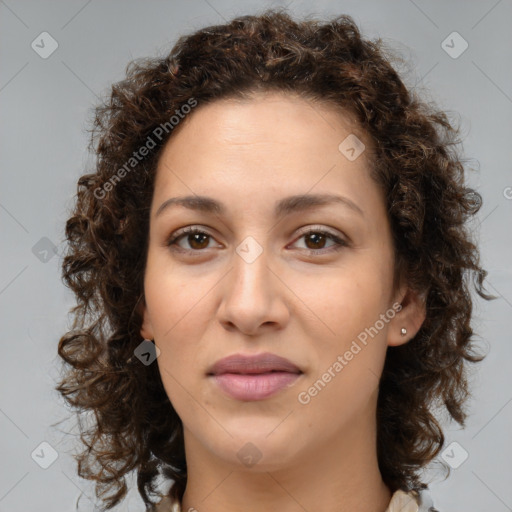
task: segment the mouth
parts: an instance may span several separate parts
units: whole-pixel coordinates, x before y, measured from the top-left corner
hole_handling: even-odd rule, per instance
[[[211,367],[207,373],[208,377],[212,378],[222,391],[232,398],[243,401],[253,401],[265,399],[292,385],[303,373],[298,366],[286,359],[274,354],[264,353],[264,354],[245,356],[241,354],[236,354],[220,360]]]

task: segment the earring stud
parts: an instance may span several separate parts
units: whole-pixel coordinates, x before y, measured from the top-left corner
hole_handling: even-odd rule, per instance
[[[404,327],[402,327],[401,330],[401,335],[404,336],[407,334],[407,329]]]

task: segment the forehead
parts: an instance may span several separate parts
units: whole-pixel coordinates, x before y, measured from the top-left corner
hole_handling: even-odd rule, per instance
[[[330,104],[321,103],[292,94],[273,93],[259,93],[248,99],[224,99],[197,106],[168,141],[159,160],[155,188],[155,199],[166,199],[170,190],[188,195],[192,193],[210,195],[210,189],[226,193],[230,190],[242,192],[266,193],[284,191],[301,195],[314,188],[314,192],[331,192],[341,188],[352,195],[354,201],[360,200],[362,193],[375,184],[370,180],[369,173],[371,142],[350,113],[346,113]],[[360,155],[346,153],[352,145]]]
[[[340,137],[350,134],[357,136],[369,150],[371,145],[370,139],[358,123],[353,113],[330,102],[315,100],[303,97],[295,93],[288,93],[277,91],[255,92],[248,98],[229,98],[217,100],[196,107],[180,124],[175,134],[168,141],[167,146],[177,146],[178,142],[201,145],[208,141],[217,144],[221,143],[242,144],[273,143],[274,148],[280,145],[285,148],[298,142],[306,143],[312,141],[306,145],[326,146],[337,149]]]

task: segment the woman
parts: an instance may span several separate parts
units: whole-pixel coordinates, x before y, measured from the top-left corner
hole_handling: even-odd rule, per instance
[[[63,266],[65,281],[77,295],[74,326],[60,340],[59,353],[69,367],[57,389],[79,413],[94,412],[94,427],[81,433],[86,450],[78,457],[78,475],[95,481],[106,511],[121,501],[127,492],[125,475],[135,470],[147,510],[229,511],[240,510],[401,512],[435,510],[418,473],[440,452],[445,436],[431,409],[443,405],[454,420],[464,426],[467,389],[466,366],[484,358],[472,350],[471,282],[482,298],[491,299],[482,286],[486,275],[465,223],[480,209],[481,195],[465,186],[463,162],[453,149],[457,132],[444,114],[426,105],[404,86],[379,43],[363,39],[349,15],[328,22],[294,21],[285,12],[269,11],[260,16],[247,16],[182,37],[168,56],[131,63],[125,80],[114,85],[109,101],[97,107],[92,145],[98,156],[96,170],[79,178],[77,201],[65,228],[70,247]],[[157,477],[168,478],[169,492],[158,491]]]

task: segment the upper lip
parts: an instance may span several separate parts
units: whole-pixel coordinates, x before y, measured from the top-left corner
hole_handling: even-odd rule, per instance
[[[263,354],[252,355],[234,354],[219,360],[212,366],[208,369],[208,375],[218,375],[226,373],[249,374],[259,374],[274,371],[279,371],[293,373],[303,373],[297,366],[287,359],[271,353],[261,353]]]

